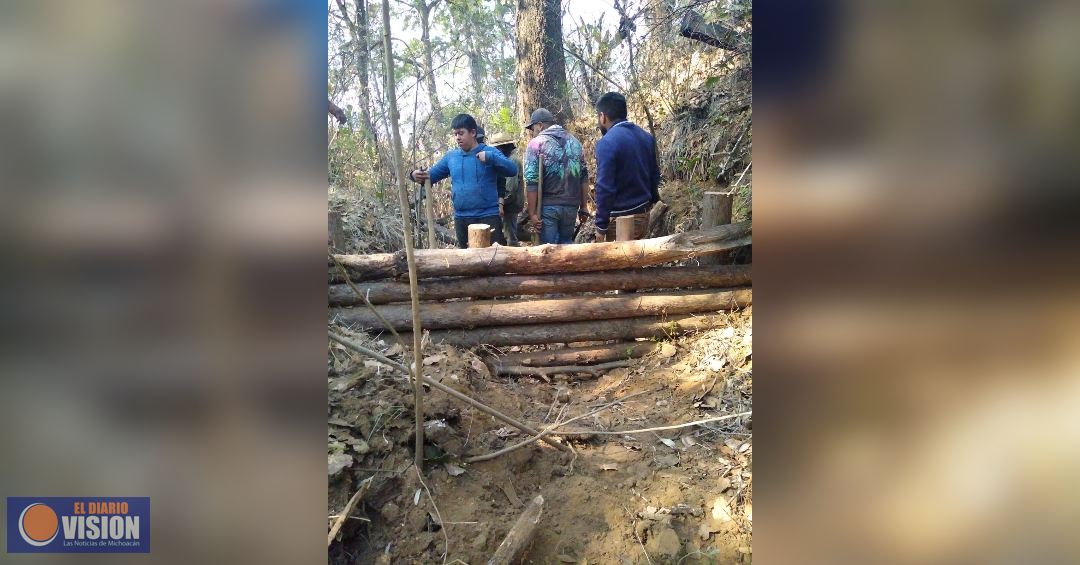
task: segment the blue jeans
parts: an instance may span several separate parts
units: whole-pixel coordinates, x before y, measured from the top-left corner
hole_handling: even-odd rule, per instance
[[[573,243],[575,223],[578,211],[578,206],[551,205],[542,207],[542,219],[543,225],[541,233],[541,243],[547,243],[566,244]]]

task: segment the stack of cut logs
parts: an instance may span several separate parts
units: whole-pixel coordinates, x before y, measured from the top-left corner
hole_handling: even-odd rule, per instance
[[[717,313],[752,304],[750,265],[713,265],[707,259],[751,243],[750,221],[652,239],[587,244],[416,250],[422,328],[431,331],[431,342],[466,347],[485,345],[502,346],[628,340],[620,343],[516,353],[502,357],[496,365],[500,374],[594,373],[647,354],[655,345],[650,342],[633,342],[634,338],[662,338],[693,331],[726,326],[726,317]],[[382,333],[387,322],[409,343],[411,324],[410,296],[404,252],[388,254],[336,256],[359,291],[365,294],[385,321],[381,321],[347,283],[337,266],[331,267],[329,294],[332,321]],[[661,266],[680,261],[690,266]]]

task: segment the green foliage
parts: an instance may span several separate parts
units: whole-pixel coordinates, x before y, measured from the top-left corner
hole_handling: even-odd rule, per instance
[[[516,137],[520,135],[523,126],[514,116],[513,112],[509,107],[503,106],[488,120],[490,127],[489,129],[492,133],[497,132],[504,132]]]

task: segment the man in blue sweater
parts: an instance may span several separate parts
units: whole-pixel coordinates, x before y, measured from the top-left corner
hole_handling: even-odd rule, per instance
[[[455,229],[458,248],[468,248],[468,224],[486,224],[493,228],[493,242],[505,245],[501,216],[501,204],[497,178],[517,175],[518,171],[516,163],[504,156],[502,152],[477,141],[477,125],[474,118],[467,114],[459,114],[453,118],[451,126],[458,148],[449,152],[428,170],[418,169],[410,172],[409,176],[414,182],[421,183],[430,178],[433,184],[450,177],[452,181],[451,193],[455,217]]]
[[[595,104],[602,136],[595,148],[597,167],[595,188],[596,196],[596,241],[612,241],[616,239],[614,217],[633,216],[635,229],[630,239],[643,237],[647,225],[648,213],[652,205],[659,201],[660,173],[656,158],[655,140],[652,136],[634,123],[627,121],[627,109],[625,96],[615,92],[608,92],[601,96]]]

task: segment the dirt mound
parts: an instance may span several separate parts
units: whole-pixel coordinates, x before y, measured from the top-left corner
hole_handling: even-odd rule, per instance
[[[577,453],[573,456],[538,443],[480,463],[466,464],[464,456],[488,453],[523,439],[519,432],[434,390],[425,395],[425,418],[429,445],[423,483],[411,464],[413,415],[411,386],[387,367],[335,346],[330,349],[328,443],[330,516],[340,512],[360,481],[375,476],[374,485],[343,528],[342,539],[330,549],[330,563],[485,563],[532,496],[542,493],[547,503],[527,563],[693,563],[730,562],[749,558],[752,520],[752,452],[749,414],[682,428],[630,434],[566,435]],[[446,346],[426,348],[425,374],[538,428],[622,399],[626,401],[572,424],[569,429],[590,432],[649,428],[750,412],[752,392],[752,329],[750,308],[731,314],[731,326],[666,343],[630,369],[616,369],[593,381],[556,376],[551,383],[529,378],[495,379],[480,355]],[[368,345],[399,358],[400,346],[368,341]]]
[[[387,252],[394,252],[404,248],[404,240],[400,209],[395,203],[364,192],[337,188],[331,186],[328,190],[328,206],[330,210],[340,213],[345,236],[345,252],[351,254],[361,254]]]

